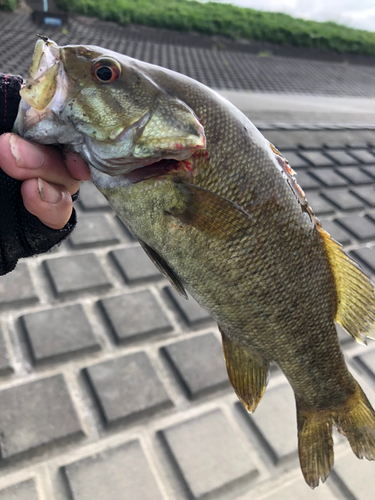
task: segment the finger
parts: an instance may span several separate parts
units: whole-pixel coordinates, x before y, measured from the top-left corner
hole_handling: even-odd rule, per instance
[[[62,229],[70,219],[72,211],[72,202],[70,194],[67,190],[60,186],[51,184],[41,179],[34,178],[23,181],[21,188],[21,193],[25,207],[29,212],[38,217],[41,222],[52,229]]]
[[[88,166],[81,156],[67,149],[63,149],[63,155],[65,164],[71,176],[76,179],[81,181],[85,181],[91,179],[91,174]]]
[[[20,180],[24,180],[32,178],[41,178],[53,184],[57,184],[66,187],[71,194],[76,193],[79,188],[80,180],[73,178],[65,166],[61,152],[56,148],[49,146],[44,146],[27,141],[14,134],[4,134],[0,139],[0,166],[5,173],[14,178]]]

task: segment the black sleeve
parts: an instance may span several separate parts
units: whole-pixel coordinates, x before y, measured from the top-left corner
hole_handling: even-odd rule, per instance
[[[3,275],[15,269],[18,259],[46,252],[66,238],[76,226],[76,216],[74,208],[71,217],[65,227],[60,230],[55,230],[46,226],[36,217],[28,212],[24,206],[20,190],[22,181],[11,178],[0,169],[0,275]],[[11,131],[18,109],[20,99],[19,92],[22,82],[22,77],[0,74],[0,134]]]

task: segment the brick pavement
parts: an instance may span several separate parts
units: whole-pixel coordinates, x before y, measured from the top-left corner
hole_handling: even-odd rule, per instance
[[[39,500],[154,500],[217,499],[298,500],[311,498],[365,500],[372,498],[375,485],[375,464],[359,461],[352,456],[346,442],[336,435],[336,467],[328,482],[313,493],[305,485],[298,467],[295,407],[292,392],[283,375],[273,366],[269,387],[254,416],[247,415],[233,393],[227,380],[218,331],[210,317],[192,300],[183,300],[153,268],[132,236],[123,227],[100,194],[85,182],[77,207],[79,223],[74,235],[51,253],[21,262],[13,273],[0,279],[0,500]],[[375,137],[373,129],[310,129],[264,126],[263,133],[279,147],[288,144],[286,152],[308,199],[327,229],[341,242],[369,275],[375,276]],[[356,344],[341,330],[339,334],[352,371],[359,377],[370,399],[375,404],[375,348],[370,341],[367,349]]]

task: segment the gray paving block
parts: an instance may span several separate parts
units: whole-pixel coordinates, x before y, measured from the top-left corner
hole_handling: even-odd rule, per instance
[[[347,154],[348,153],[344,150],[328,150],[325,154],[332,159],[337,163],[340,165],[352,165],[356,163],[357,163],[357,161],[353,159],[353,157]]]
[[[365,166],[360,169],[365,172],[369,175],[374,179],[375,179],[375,165],[371,166]]]
[[[91,252],[87,254],[75,255],[45,260],[44,265],[52,282],[54,290],[57,296],[62,297],[69,296],[74,293],[85,292],[89,291],[93,293],[109,289],[112,285],[109,279],[105,273],[97,256]]]
[[[375,272],[375,247],[371,246],[373,247],[366,247],[353,250],[352,253],[362,262],[374,272]]]
[[[81,184],[79,200],[80,204],[84,210],[110,209],[110,205],[108,203],[106,199],[94,185],[90,182],[83,182]]]
[[[67,479],[72,499],[75,500],[163,500],[162,496],[139,441],[131,441],[121,446],[106,450],[63,467],[62,470]]]
[[[312,131],[314,130],[300,130],[302,131],[291,132],[295,134],[297,142],[298,142],[299,146],[305,150],[311,150],[322,149],[326,135],[325,131],[318,130]]]
[[[369,145],[374,141],[373,134],[372,132],[362,131],[356,131],[347,131],[346,134],[347,139],[346,143],[349,148],[360,148],[367,149]]]
[[[7,375],[13,372],[13,369],[10,362],[9,356],[5,342],[4,335],[0,326],[0,375]]]
[[[96,247],[117,244],[120,240],[112,228],[107,217],[102,214],[93,214],[79,217],[77,226],[68,241],[75,248],[79,249],[83,248]]]
[[[367,164],[373,164],[375,161],[375,157],[371,152],[366,149],[353,149],[349,151],[349,154],[362,163]]]
[[[293,150],[298,148],[298,142],[286,132],[278,131],[268,131],[264,134],[269,141],[284,155],[285,151]]]
[[[353,338],[340,326],[341,325],[335,324],[337,332],[341,346],[345,346],[350,344],[351,343],[355,342]]]
[[[103,416],[105,424],[109,426],[125,422],[129,422],[141,417],[150,416],[173,405],[164,387],[145,353],[140,352],[96,364],[85,369],[85,371]]]
[[[333,130],[328,132],[327,133],[324,142],[324,144],[327,148],[335,150],[340,149],[342,149],[346,147],[348,139],[346,135],[346,133],[341,130]]]
[[[333,214],[335,210],[334,210],[333,206],[324,199],[320,194],[313,192],[309,192],[306,198],[309,204],[312,208],[315,214],[319,216],[320,215],[324,215]]]
[[[344,167],[340,168],[337,168],[336,171],[342,176],[347,179],[350,183],[355,184],[368,184],[374,181],[373,180],[368,174],[367,176],[367,174],[357,167]]]
[[[320,187],[320,183],[312,177],[309,173],[302,171],[299,170],[297,173],[296,179],[298,183],[302,188],[303,190],[312,189],[316,189]]]
[[[85,353],[100,349],[100,344],[93,334],[92,329],[83,308],[80,304],[70,306],[57,308],[28,314],[21,317],[21,321],[31,353],[34,363],[56,359],[63,359]]]
[[[308,167],[309,165],[304,159],[299,156],[296,152],[292,151],[287,151],[283,150],[282,154],[288,161],[290,165],[293,169],[295,168],[299,168]]]
[[[350,193],[346,190],[342,189],[333,189],[331,190],[324,190],[322,196],[327,199],[327,200],[338,208],[343,211],[352,210],[360,210],[364,208],[364,203],[355,196]]]
[[[189,300],[185,299],[181,296],[171,287],[164,287],[167,294],[172,300],[173,304],[176,306],[178,311],[183,318],[187,325],[191,327],[197,327],[201,325],[206,323],[213,322],[213,320],[209,314],[205,310],[199,306],[195,300],[189,295]]]
[[[20,483],[10,486],[4,489],[0,490],[0,500],[40,500],[36,490],[35,482],[33,479],[29,479]]]
[[[361,187],[351,188],[351,192],[355,194],[356,196],[362,200],[368,205],[371,207],[375,207],[375,185],[370,185],[372,186],[365,186]]]
[[[343,245],[349,244],[351,240],[351,237],[338,225],[333,221],[323,220],[321,220],[322,226],[335,240]]]
[[[374,273],[361,259],[359,259],[357,255],[352,252],[354,251],[350,251],[349,254],[349,255],[358,265],[364,274],[371,278]]]
[[[338,483],[343,494],[343,498],[350,500],[374,500],[375,482],[375,466],[374,462],[363,460],[359,460],[350,450],[347,454],[337,459],[333,471],[332,478]]]
[[[225,366],[222,347],[220,341],[211,333],[170,344],[164,347],[163,351],[172,365],[188,394],[191,399],[199,397],[217,389],[230,386]]]
[[[319,151],[300,151],[299,153],[302,157],[304,159],[308,161],[311,165],[316,166],[327,166],[334,165],[334,164],[333,160]]]
[[[39,298],[32,282],[30,274],[28,269],[26,263],[19,263],[13,272],[0,277],[0,308],[2,308],[13,306],[20,306],[35,303],[39,301]]]
[[[358,356],[354,357],[354,359],[359,366],[372,378],[375,384],[375,349],[370,339],[368,347],[364,353]]]
[[[5,389],[0,392],[0,407],[2,412],[0,424],[0,446],[2,459],[8,459],[27,452],[31,453],[42,446],[62,444],[84,436],[62,374],[50,377]]]
[[[110,253],[119,268],[127,283],[132,284],[161,279],[164,276],[158,270],[140,246],[135,247],[115,250]]]
[[[323,185],[327,187],[338,187],[347,186],[348,182],[344,178],[338,174],[332,169],[317,169],[313,171],[312,170],[311,174],[315,178]]]
[[[153,295],[149,290],[107,298],[100,301],[101,307],[115,337],[118,342],[128,341],[171,331],[173,328]]]
[[[332,492],[326,484],[322,484],[320,483],[319,487],[313,490],[309,488],[305,482],[302,477],[294,483],[283,486],[275,492],[272,493],[268,496],[262,498],[262,500],[338,500],[337,496],[332,493]]]
[[[283,384],[266,391],[254,414],[250,415],[246,413],[250,423],[257,433],[261,441],[265,446],[270,457],[275,464],[281,463],[297,453],[297,426],[294,394],[289,384]]]
[[[229,423],[220,410],[214,411],[197,417],[162,430],[161,434],[164,439],[172,458],[181,474],[183,479],[191,493],[193,499],[215,499],[218,494],[235,488],[236,484],[247,482],[258,475],[258,471],[252,463],[251,458],[234,432]]]
[[[370,239],[375,238],[375,223],[367,217],[354,216],[350,216],[336,219],[336,222],[342,226],[359,240],[366,240]]]

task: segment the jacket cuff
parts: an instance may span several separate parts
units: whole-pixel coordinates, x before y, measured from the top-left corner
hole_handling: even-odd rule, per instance
[[[0,135],[6,132],[10,132],[11,131],[18,112],[19,103],[21,98],[19,92],[21,88],[23,81],[22,77],[5,74],[0,74]]]

